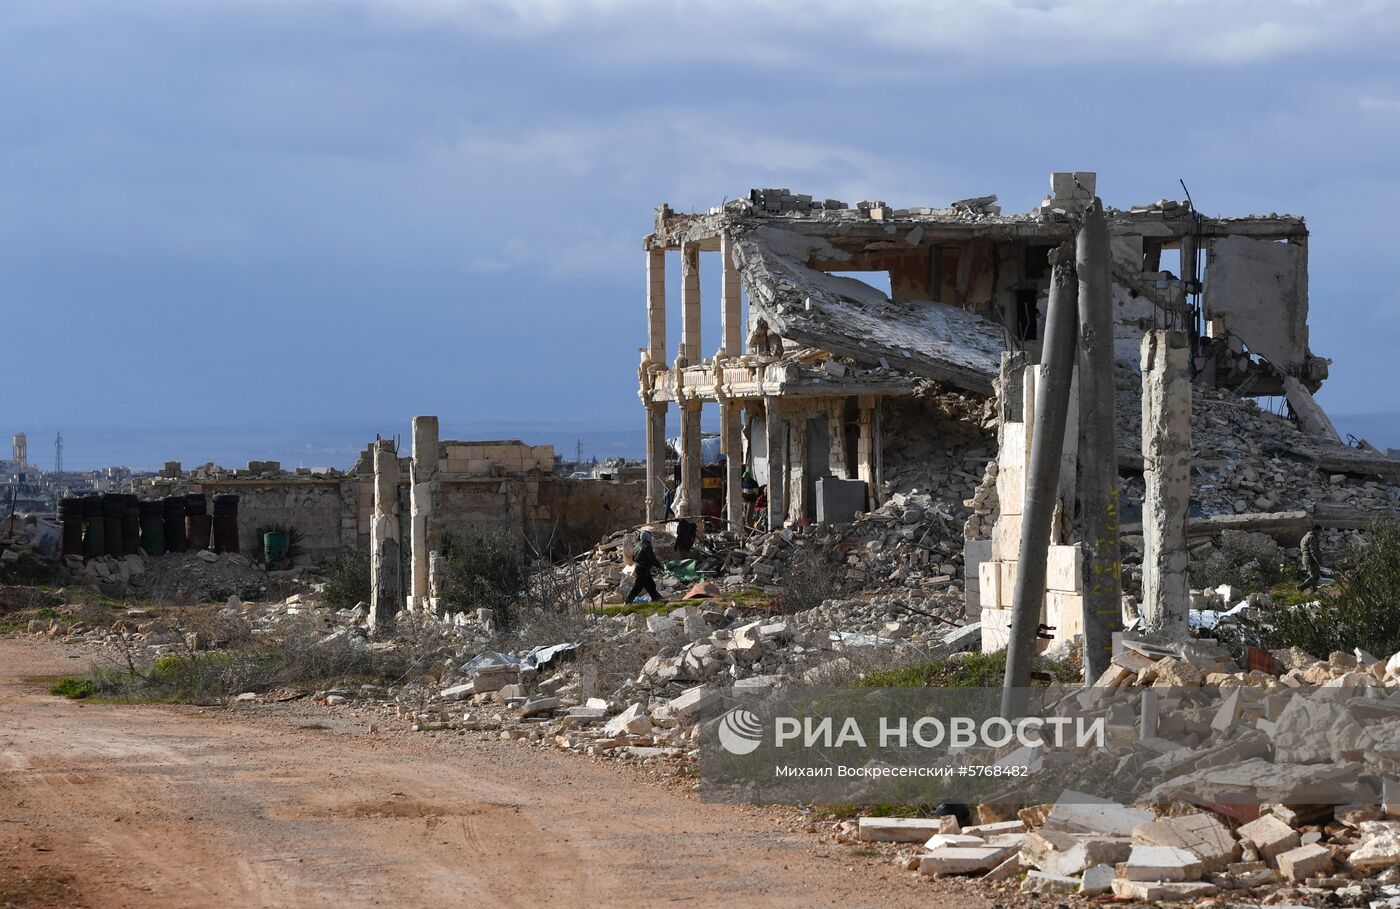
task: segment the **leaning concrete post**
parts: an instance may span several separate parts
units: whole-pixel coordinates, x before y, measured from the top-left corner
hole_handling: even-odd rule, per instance
[[[391,440],[377,440],[374,447],[374,513],[371,531],[371,598],[368,623],[371,630],[382,624],[390,624],[402,603],[400,577],[400,540],[398,499],[399,469],[396,448]]]
[[[1051,528],[1056,505],[1058,480],[1076,346],[1077,288],[1074,269],[1069,264],[1055,264],[1047,311],[1041,373],[1037,385],[1030,459],[1026,475],[1026,490],[1023,506],[1002,703],[1002,715],[1009,719],[1023,715],[1025,689],[1029,687],[1045,593]]]
[[[1143,579],[1143,607],[1147,626],[1176,641],[1187,637],[1189,609],[1187,526],[1190,494],[1191,410],[1191,386],[1189,372],[1189,343],[1184,331],[1152,330],[1144,335],[1141,350],[1142,382],[1142,445],[1145,486],[1142,523],[1144,536]]]
[[[1107,670],[1112,654],[1112,633],[1122,630],[1121,605],[1117,451],[1115,412],[1115,365],[1111,287],[1112,250],[1101,201],[1097,197],[1085,211],[1076,246],[1076,258],[1079,277],[1079,499],[1084,550],[1083,574],[1084,673],[1090,683]]]
[[[411,553],[412,565],[410,603],[414,610],[427,610],[431,596],[429,579],[430,553],[436,548],[437,538],[435,523],[439,453],[439,422],[437,416],[417,416],[412,420],[411,515]]]

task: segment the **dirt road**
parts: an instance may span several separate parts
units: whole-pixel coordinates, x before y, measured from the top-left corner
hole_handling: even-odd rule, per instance
[[[785,812],[707,805],[636,770],[507,742],[369,731],[366,724],[309,703],[249,710],[182,707],[89,705],[51,697],[33,677],[80,671],[87,664],[57,643],[0,639],[0,892],[19,904],[108,907],[295,906],[569,907],[686,905],[740,907],[979,906],[982,900],[962,895],[955,882],[931,885],[848,847],[823,845],[797,830]],[[32,892],[13,882],[28,876]]]

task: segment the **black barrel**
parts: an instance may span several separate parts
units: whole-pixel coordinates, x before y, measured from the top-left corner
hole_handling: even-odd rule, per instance
[[[141,532],[140,536],[141,546],[150,557],[160,556],[165,553],[164,526],[164,506],[161,500],[140,502],[138,507],[140,512]]]
[[[135,494],[123,494],[122,499],[123,508],[122,529],[122,549],[123,555],[133,555],[138,553],[140,546],[140,523],[139,500]]]
[[[230,494],[214,495],[213,534],[214,550],[219,553],[228,552],[236,553],[240,552],[238,525],[238,496]]]
[[[63,556],[83,556],[83,501],[76,497],[61,498],[58,504],[58,517],[63,529],[62,552]]]
[[[102,503],[104,523],[104,551],[106,555],[114,557],[123,556],[122,527],[125,504],[121,495],[113,493],[104,493],[102,497]]]
[[[105,525],[103,509],[103,500],[99,494],[82,498],[83,530],[83,542],[82,553],[85,558],[99,558],[105,554]]]
[[[196,551],[209,549],[211,524],[205,497],[202,493],[188,493],[186,497],[186,533],[188,549]]]
[[[165,547],[167,552],[184,552],[186,548],[185,525],[185,499],[183,495],[166,497],[162,502],[165,525]]]

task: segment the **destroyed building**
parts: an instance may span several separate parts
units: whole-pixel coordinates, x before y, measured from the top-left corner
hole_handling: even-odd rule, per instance
[[[892,491],[882,473],[909,435],[891,446],[888,419],[923,384],[983,397],[1000,391],[995,418],[999,449],[970,505],[963,570],[969,617],[991,621],[983,646],[1005,644],[995,629],[1009,617],[1020,492],[1031,438],[1025,423],[1044,331],[1054,251],[1076,237],[1079,212],[1097,196],[1093,173],[1055,173],[1045,201],[1027,214],[1003,214],[994,196],[966,199],[942,208],[894,208],[880,201],[845,203],[766,188],[703,213],[678,213],[663,204],[644,243],[647,267],[647,342],[641,357],[639,392],[647,416],[647,519],[706,516],[733,525],[747,523],[739,482],[745,469],[767,490],[767,525],[850,520],[853,513],[877,508]],[[1330,507],[1336,519],[1349,500],[1305,493],[1314,477],[1352,477],[1393,509],[1392,486],[1398,465],[1374,450],[1347,448],[1313,396],[1327,376],[1330,361],[1313,353],[1308,340],[1308,229],[1295,215],[1206,217],[1188,202],[1165,201],[1104,212],[1111,243],[1111,294],[1120,419],[1138,420],[1144,337],[1160,329],[1182,333],[1186,349],[1172,355],[1197,400],[1174,417],[1199,420],[1222,456],[1228,443],[1238,450],[1220,466],[1231,472],[1246,452],[1257,457],[1236,479],[1192,473],[1191,503],[1196,516],[1296,510],[1288,531]],[[1066,530],[1052,553],[1050,598],[1066,617],[1045,616],[1057,636],[1072,637],[1078,626],[1080,558]],[[701,413],[707,403],[717,404],[725,460],[722,509],[704,506]],[[667,350],[667,259],[680,267],[680,348]],[[1272,396],[1286,400],[1286,418],[1263,413],[1259,434],[1216,432],[1254,420],[1239,403]],[[722,276],[715,307],[702,308],[701,258],[718,252]],[[1122,432],[1118,466],[1130,476],[1143,470],[1138,424]],[[674,491],[665,467],[667,424],[672,402],[679,414],[679,468]],[[1278,482],[1302,479],[1289,493],[1240,497],[1240,482],[1253,489],[1269,473]],[[719,319],[720,349],[700,350],[702,319]],[[1073,513],[1074,450],[1066,451],[1066,513]],[[1144,491],[1126,488],[1127,520],[1134,520]],[[1021,446],[1007,446],[1006,432],[1017,430]]]
[[[676,514],[699,515],[700,412],[706,402],[719,405],[722,444],[730,462],[725,514],[732,521],[741,508],[737,487],[743,466],[767,487],[771,523],[817,518],[816,480],[826,477],[864,480],[871,506],[879,502],[881,443],[879,400],[910,394],[912,379],[921,377],[989,395],[1004,351],[1036,346],[1043,329],[1052,250],[1074,235],[1069,212],[1096,192],[1093,173],[1053,174],[1051,195],[1029,214],[1003,215],[993,196],[959,201],[945,208],[894,208],[879,200],[847,204],[767,188],[703,213],[678,213],[663,204],[644,243],[647,256],[647,344],[641,353],[640,396],[647,412],[650,518],[662,518],[665,481],[662,468],[669,405],[677,405],[682,451]],[[1299,216],[1205,217],[1186,203],[1163,201],[1108,213],[1112,239],[1116,349],[1121,361],[1135,363],[1144,330],[1174,326],[1190,332],[1196,381],[1252,395],[1285,395],[1310,428],[1325,432],[1311,395],[1326,377],[1329,361],[1313,354],[1308,343],[1307,227]],[[667,350],[667,259],[680,268],[680,349]],[[723,272],[717,307],[703,311],[699,259],[718,252]],[[702,318],[719,318],[721,346],[714,352],[700,350]],[[851,273],[882,273],[888,280],[888,295]]]

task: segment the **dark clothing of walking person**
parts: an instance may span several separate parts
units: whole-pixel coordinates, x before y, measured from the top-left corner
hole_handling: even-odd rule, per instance
[[[632,603],[644,590],[653,602],[661,602],[662,598],[657,588],[652,572],[663,567],[654,552],[649,538],[644,538],[634,556],[635,578],[633,585],[625,600],[626,603]]]

